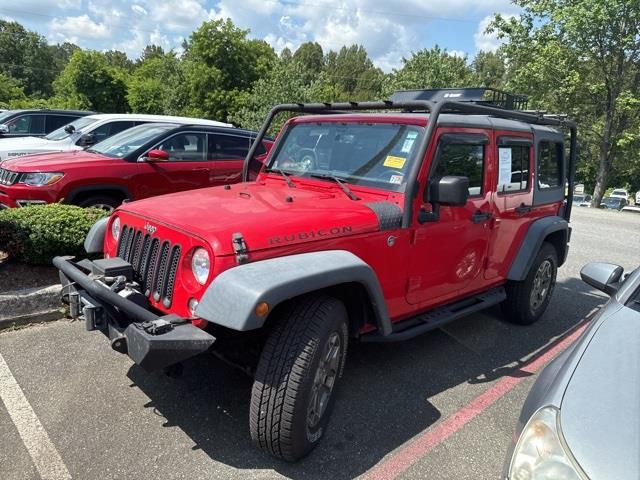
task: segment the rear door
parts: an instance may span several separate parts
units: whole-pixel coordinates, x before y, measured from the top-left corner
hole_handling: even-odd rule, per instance
[[[207,161],[207,133],[192,131],[174,133],[150,149],[162,150],[168,153],[169,160],[152,162],[142,161],[138,163],[138,173],[135,179],[136,198],[142,198],[169,193],[205,187],[210,185],[209,176],[210,178],[209,166],[211,162]]]
[[[5,123],[9,129],[9,133],[3,136],[5,137],[17,136],[41,136],[45,134],[45,114],[25,114],[13,118]]]
[[[493,191],[493,213],[494,221],[485,274],[485,278],[490,279],[500,275],[505,276],[533,218],[533,172],[534,152],[532,135],[522,133],[498,132],[496,136],[496,143],[494,147],[494,156],[497,160],[496,174],[492,180]]]

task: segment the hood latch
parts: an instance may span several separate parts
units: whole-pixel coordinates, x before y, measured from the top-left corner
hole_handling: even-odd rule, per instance
[[[249,260],[248,249],[242,233],[234,233],[232,236],[232,243],[236,258],[237,265],[241,265],[247,263]]]

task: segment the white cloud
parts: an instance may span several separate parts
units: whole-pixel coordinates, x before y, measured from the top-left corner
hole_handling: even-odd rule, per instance
[[[97,39],[105,39],[110,37],[111,33],[107,26],[101,23],[97,23],[91,19],[87,14],[77,16],[72,16],[61,18],[55,18],[50,22],[49,27],[54,35],[65,39],[68,41],[77,40],[78,38]]]
[[[131,10],[135,13],[142,15],[148,15],[148,12],[141,6],[137,4],[134,4],[131,6]]]
[[[476,31],[474,35],[475,46],[477,51],[488,51],[495,52],[504,41],[498,38],[496,32],[488,33],[485,31],[493,19],[495,15],[487,15],[479,23]],[[516,17],[516,15],[503,13],[501,17],[508,19]]]
[[[447,53],[451,56],[458,57],[463,59],[469,55],[464,51],[460,50],[447,50]]]

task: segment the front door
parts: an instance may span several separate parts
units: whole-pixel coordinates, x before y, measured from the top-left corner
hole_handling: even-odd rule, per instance
[[[492,198],[489,180],[493,175],[490,138],[483,130],[467,129],[463,132],[448,131],[443,129],[437,132],[437,148],[429,176],[431,184],[444,176],[465,176],[469,178],[469,198],[465,206],[441,206],[439,220],[421,224],[416,222],[413,242],[409,259],[409,278],[407,288],[407,302],[427,308],[435,304],[444,303],[478,287],[482,281],[492,220],[491,215],[491,204]]]
[[[136,190],[136,199],[175,192],[205,187],[209,186],[210,166],[206,153],[207,134],[200,132],[181,132],[167,138],[151,149],[167,151],[169,157],[168,161],[138,162],[138,174],[135,180]]]

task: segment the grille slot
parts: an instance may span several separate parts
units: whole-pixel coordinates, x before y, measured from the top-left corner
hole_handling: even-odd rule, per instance
[[[18,178],[21,175],[17,172],[13,172],[9,170],[1,168],[0,169],[0,184],[5,185],[12,185],[17,182]]]
[[[146,296],[152,295],[156,302],[162,300],[163,305],[168,308],[172,302],[174,286],[181,255],[181,245],[173,245],[168,241],[162,241],[158,238],[123,224],[117,250],[118,256],[133,265],[135,280],[139,282]]]

